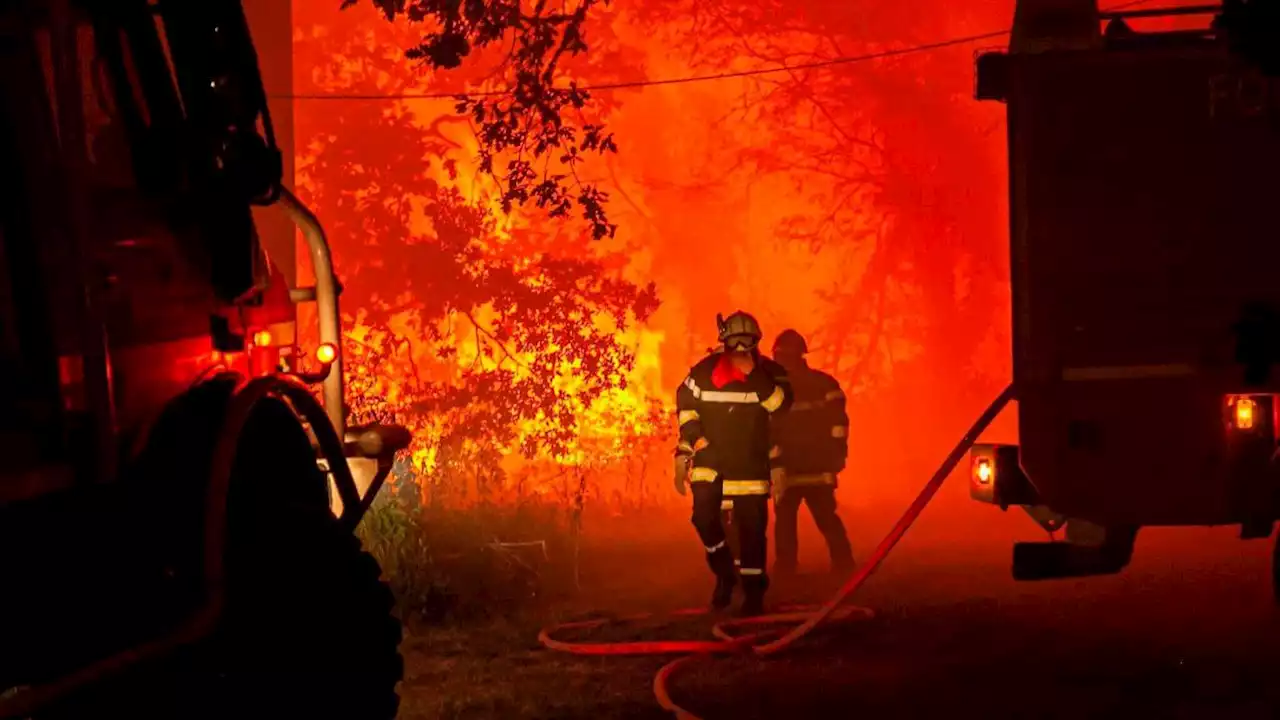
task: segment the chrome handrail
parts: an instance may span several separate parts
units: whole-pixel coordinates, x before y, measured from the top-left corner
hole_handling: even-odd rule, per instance
[[[301,231],[308,247],[315,277],[314,297],[317,307],[321,343],[331,343],[336,352],[328,374],[322,384],[325,410],[339,438],[345,438],[345,418],[343,356],[341,337],[341,321],[338,302],[339,286],[333,270],[330,248],[322,226],[314,214],[289,190],[281,185],[279,201],[291,220]],[[294,292],[290,296],[301,299],[312,293],[303,294]]]

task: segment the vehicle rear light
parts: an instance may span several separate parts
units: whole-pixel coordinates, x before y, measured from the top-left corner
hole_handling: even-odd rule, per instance
[[[281,341],[281,337],[268,328],[260,328],[252,331],[249,336],[250,342],[243,353],[235,354],[244,358],[243,363],[237,363],[239,371],[247,371],[249,375],[256,377],[266,376],[280,371],[281,365],[281,358],[284,348],[275,344]]]
[[[1254,425],[1254,420],[1256,415],[1257,403],[1250,398],[1241,398],[1236,401],[1235,410],[1235,424],[1237,428],[1244,430],[1252,429]]]
[[[1273,425],[1274,401],[1274,395],[1229,395],[1226,402],[1226,422],[1229,430],[1244,432],[1252,432],[1265,430]]]
[[[328,365],[334,362],[337,356],[337,348],[331,343],[322,343],[317,348],[315,352],[316,359],[323,365]]]
[[[981,485],[988,485],[993,481],[995,472],[990,458],[982,457],[974,458],[973,467],[973,475],[975,482]]]
[[[986,503],[997,503],[997,487],[995,482],[997,473],[995,447],[983,445],[972,448],[970,452],[970,497],[975,500]]]
[[[975,444],[970,451],[970,498],[978,501],[1006,507],[1013,505],[1034,505],[1039,502],[1038,495],[1021,468],[1018,446],[1002,444]]]
[[[310,369],[303,367],[295,367],[291,371],[297,378],[309,384],[316,384],[324,382],[333,369],[333,365],[337,362],[339,354],[337,346],[332,343],[325,342],[317,346],[313,352],[315,363],[311,365]],[[304,358],[298,357],[300,363]]]

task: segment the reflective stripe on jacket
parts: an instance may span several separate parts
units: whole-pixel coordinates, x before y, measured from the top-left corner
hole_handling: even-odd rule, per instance
[[[844,469],[847,459],[849,420],[846,407],[846,397],[838,382],[831,375],[810,369],[792,374],[790,379],[794,400],[787,414],[777,419],[776,438],[788,459],[787,487],[821,484],[836,484],[835,475]]]
[[[721,358],[721,353],[714,353],[694,365],[676,392],[677,420],[679,424],[679,442],[675,452],[692,456],[691,483],[722,481],[724,496],[768,495],[771,469],[784,467],[785,459],[773,439],[773,419],[788,409],[792,398],[785,370],[780,365],[764,357],[759,357],[752,371],[744,380],[734,380],[718,388],[712,381],[712,375]]]

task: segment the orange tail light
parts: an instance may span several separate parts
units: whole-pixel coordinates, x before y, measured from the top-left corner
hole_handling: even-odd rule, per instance
[[[323,343],[317,347],[315,354],[316,358],[321,364],[328,365],[334,362],[337,356],[337,351],[335,346],[330,343]]]
[[[1272,395],[1231,395],[1227,397],[1226,420],[1229,429],[1239,431],[1249,432],[1266,428],[1273,424],[1274,400]]]
[[[980,457],[975,459],[972,470],[974,479],[979,485],[988,485],[994,480],[995,470],[990,458],[986,457]]]

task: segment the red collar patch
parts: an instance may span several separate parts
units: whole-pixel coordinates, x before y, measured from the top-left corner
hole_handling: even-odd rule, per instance
[[[714,386],[719,389],[732,382],[745,382],[748,376],[740,370],[732,361],[728,354],[723,354],[713,370],[711,380]]]

